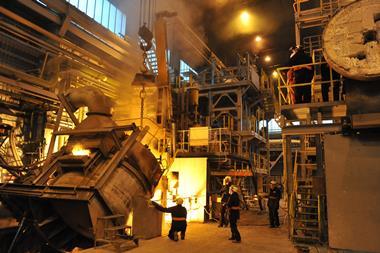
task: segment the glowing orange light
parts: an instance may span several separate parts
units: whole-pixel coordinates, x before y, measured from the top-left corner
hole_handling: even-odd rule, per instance
[[[90,154],[90,150],[88,149],[84,149],[82,145],[78,144],[77,144],[73,147],[72,152],[72,154],[75,156],[89,156]]]
[[[265,56],[264,61],[268,63],[269,62],[272,60],[270,56]]]
[[[277,71],[273,71],[272,74],[273,77],[276,78],[278,77],[278,72]]]
[[[240,21],[245,25],[249,24],[250,20],[251,22],[251,17],[250,13],[246,10],[245,10],[241,12],[240,15]]]
[[[262,41],[262,37],[260,36],[256,36],[255,39],[256,42],[261,42]]]

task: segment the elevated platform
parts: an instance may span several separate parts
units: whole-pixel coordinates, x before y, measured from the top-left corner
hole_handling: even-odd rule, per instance
[[[292,121],[306,120],[329,119],[335,119],[347,116],[347,107],[345,101],[337,101],[335,102],[327,102],[307,103],[301,104],[281,105],[281,114],[285,116],[287,120]]]
[[[232,170],[228,171],[211,171],[211,176],[223,176],[240,177],[244,177],[253,176],[253,175],[252,171],[248,170]]]
[[[251,141],[258,141],[263,143],[267,143],[267,140],[261,135],[256,132],[252,131],[235,131],[231,134],[234,136],[241,136],[243,139]]]
[[[187,151],[181,152],[183,151],[178,151],[176,157],[186,158],[187,157],[201,157],[214,158],[218,158],[229,159],[239,161],[249,162],[249,156],[241,156],[227,152],[215,152],[199,151],[185,152]]]

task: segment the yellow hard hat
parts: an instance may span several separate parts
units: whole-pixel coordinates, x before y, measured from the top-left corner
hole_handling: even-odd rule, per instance
[[[232,191],[237,192],[238,192],[239,189],[238,186],[234,185],[232,185],[231,188]]]
[[[227,183],[232,181],[231,177],[230,176],[226,176],[223,181],[223,184],[226,185]]]
[[[177,206],[178,205],[182,205],[184,201],[183,200],[182,198],[177,198],[176,201]]]

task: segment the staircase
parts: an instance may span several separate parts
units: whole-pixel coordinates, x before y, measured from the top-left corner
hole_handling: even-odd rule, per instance
[[[291,236],[293,241],[297,244],[314,244],[320,242],[321,238],[320,211],[320,203],[319,196],[314,193],[313,188],[313,171],[317,168],[316,157],[316,147],[306,145],[300,151],[296,151],[295,158],[293,179],[294,185],[291,203]],[[309,137],[305,137],[305,143],[307,143],[306,139]]]
[[[254,206],[254,198],[253,194],[251,194],[250,188],[251,188],[249,180],[252,178],[250,177],[242,177],[240,181],[240,189],[241,195],[243,199],[243,202],[245,209],[253,208]]]
[[[269,89],[264,89],[266,90],[262,90],[263,102],[263,107],[264,111],[269,115],[266,115],[272,118],[275,112],[275,100],[274,93],[273,91]]]

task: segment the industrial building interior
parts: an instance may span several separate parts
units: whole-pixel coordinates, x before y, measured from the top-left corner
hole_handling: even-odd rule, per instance
[[[380,85],[380,30],[380,0],[1,0],[0,9],[0,253],[25,252],[156,252],[270,252],[279,253],[302,252],[359,253],[380,252],[380,154]],[[177,221],[171,214],[158,211],[155,203],[168,207],[177,206],[180,198],[187,211],[186,240],[171,240],[167,238],[171,224]],[[239,212],[238,228],[242,239],[229,240],[230,228],[219,226],[225,206],[222,191],[229,177],[233,186],[224,189],[231,191],[227,203],[232,231],[232,213]],[[278,209],[280,226],[273,229],[271,204],[273,188],[281,192]],[[239,206],[229,206],[235,191],[239,197]]]

